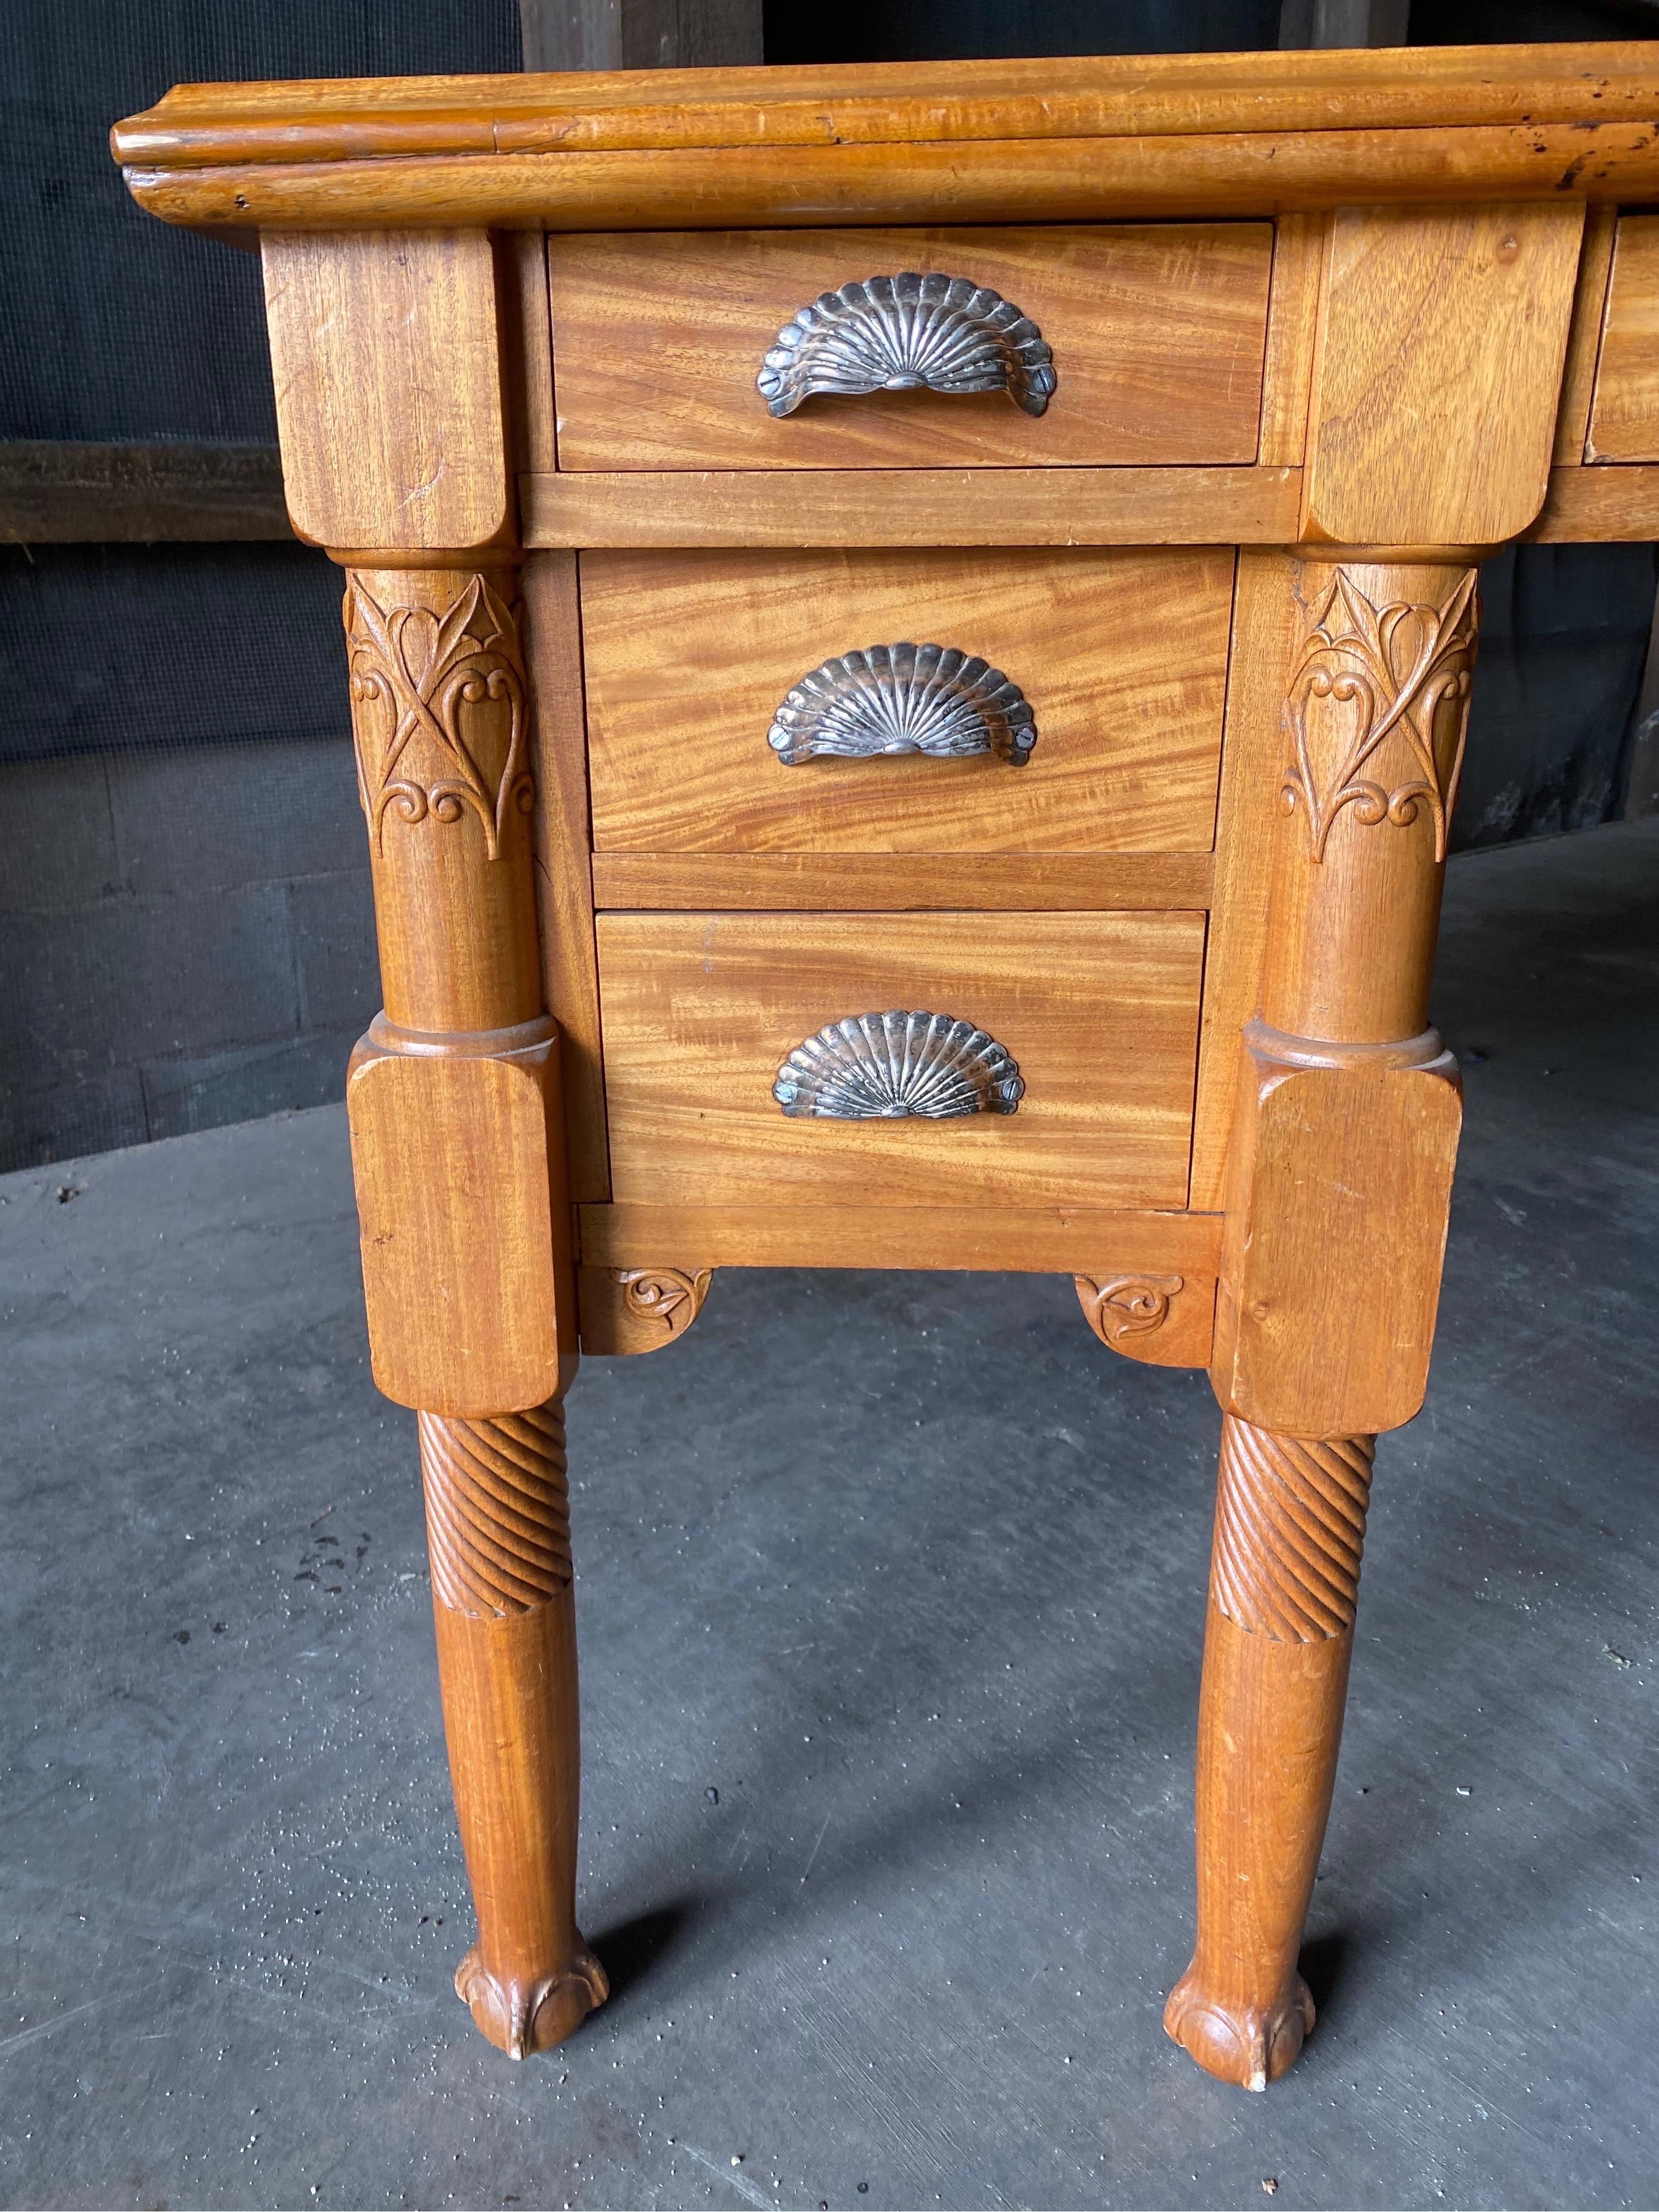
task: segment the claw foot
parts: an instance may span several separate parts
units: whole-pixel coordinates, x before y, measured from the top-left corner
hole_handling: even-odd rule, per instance
[[[1217,2078],[1258,2093],[1287,2070],[1297,2057],[1316,2017],[1312,1997],[1300,1976],[1293,1974],[1287,1990],[1269,2006],[1230,2006],[1204,1990],[1195,1961],[1170,1995],[1164,2014],[1164,2029],[1205,2070]]]
[[[531,1981],[501,1981],[489,1972],[476,1945],[466,1954],[453,1978],[456,1991],[471,2009],[475,2024],[486,2039],[518,2061],[532,2051],[551,2049],[571,2034],[588,2013],[605,2001],[610,1987],[602,1966],[580,1942],[569,1966]]]

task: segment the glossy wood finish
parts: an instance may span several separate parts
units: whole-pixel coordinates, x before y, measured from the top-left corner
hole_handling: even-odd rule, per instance
[[[348,568],[347,648],[387,1007],[353,1063],[351,1106],[376,1376],[418,1410],[447,1728],[480,1936],[459,1978],[483,2032],[517,2054],[556,2041],[605,1991],[574,1922],[577,1718],[562,1403],[577,1349],[630,1354],[676,1344],[727,1266],[1006,1268],[1066,1273],[1102,1346],[1158,1364],[1206,1363],[1223,1418],[1198,1753],[1198,1940],[1166,2024],[1212,2074],[1259,2088],[1291,2062],[1313,2018],[1297,1954],[1331,1801],[1376,1433],[1412,1418],[1427,1377],[1457,1126],[1456,1070],[1427,1024],[1427,983],[1477,636],[1473,562],[1505,540],[1659,537],[1653,391],[1659,191],[1659,46],[1607,46],[1193,58],[182,89],[115,134],[135,194],[159,215],[264,239],[282,444],[295,522]],[[964,249],[1054,344],[1060,387],[1041,420],[1001,399],[892,395],[767,416],[754,374],[781,321],[823,286]],[[984,653],[1030,692],[1041,734],[1030,763],[774,760],[764,738],[783,692],[831,656],[908,639]],[[946,1121],[786,1117],[771,1090],[783,1057],[830,1019],[900,1007],[979,1023],[1020,1063],[1019,1110]]]
[[[1584,457],[1589,462],[1659,462],[1659,216],[1626,215],[1619,222],[1606,303]]]
[[[528,475],[520,485],[525,543],[539,547],[819,548],[828,546],[1199,546],[1289,543],[1298,535],[1302,471],[1285,466],[1243,465],[1227,468],[999,469],[992,478],[973,469],[905,471],[903,499],[873,497],[869,470],[659,471]]]
[[[549,242],[561,471],[1248,463],[1256,456],[1272,231],[1266,223],[1098,228],[874,229],[567,237]],[[872,275],[937,269],[997,291],[1036,324],[1054,353],[1058,386],[1040,417],[1024,413],[1003,394],[885,393],[809,399],[782,420],[756,404],[755,379],[781,326],[822,294]]]
[[[758,554],[586,555],[582,605],[595,852],[1018,852],[1207,850],[1212,839],[1233,566],[1231,552],[818,554],[781,563]],[[775,710],[801,678],[834,656],[903,639],[957,647],[1006,672],[1030,701],[1039,736],[1029,762],[1017,768],[992,756],[941,761],[918,755],[781,764],[766,743]]]
[[[706,1267],[908,1267],[1074,1273],[1182,1273],[1213,1279],[1219,1263],[1221,1216],[1179,1211],[1114,1210],[1073,1203],[1043,1207],[846,1205],[812,1207],[786,1202],[753,1206],[700,1204],[616,1204],[579,1209],[580,1237],[584,1267],[651,1265],[665,1251],[692,1256]]]
[[[719,908],[723,909],[854,910],[872,913],[975,910],[1030,912],[1209,907],[1215,864],[1206,853],[975,854],[971,867],[964,867],[960,853],[853,854],[814,851],[737,854],[696,853],[600,853],[592,856],[593,900],[598,909]]]
[[[267,232],[262,241],[267,320],[274,377],[281,395],[278,424],[289,514],[300,537],[332,548],[419,550],[484,545],[501,534],[509,516],[492,248],[483,230],[434,236],[384,233],[314,239]]]
[[[1534,520],[1545,495],[1584,216],[1572,201],[1549,205],[1519,204],[1437,210],[1340,210],[1334,221],[1310,428],[1303,537],[1339,544],[1414,545],[1498,544]]]
[[[1247,1025],[1233,1129],[1212,1378],[1224,1413],[1198,1746],[1198,1948],[1165,2012],[1167,2030],[1213,2074],[1258,2089],[1293,2061],[1315,2012],[1295,1963],[1328,1813],[1340,1736],[1376,1430],[1408,1420],[1420,1405],[1434,1322],[1459,1117],[1456,1068],[1427,1024],[1427,993],[1449,814],[1465,739],[1477,620],[1474,573],[1449,566],[1307,565],[1261,580],[1271,637],[1273,586],[1286,586],[1279,674],[1280,803],[1271,839],[1273,886],[1255,1021]]]
[[[854,69],[732,72],[714,79],[655,70],[638,78],[441,78],[308,85],[180,88],[111,135],[134,196],[162,219],[218,228],[363,228],[477,224],[568,231],[871,222],[1007,222],[1254,215],[1392,201],[1572,197],[1607,203],[1659,194],[1650,46],[1613,44],[1414,51],[1409,73],[1385,54],[1325,52],[1154,57],[1080,61],[921,64],[872,74]]]
[[[1186,1192],[1204,919],[1197,915],[894,915],[877,932],[861,916],[600,915],[598,922],[613,1195],[622,1204],[1028,1205],[1086,1195],[1093,1206],[1182,1206]],[[802,1121],[782,1115],[771,1090],[787,1053],[829,1022],[887,1008],[922,1009],[972,1021],[1013,1054],[1028,1088],[1017,1113],[954,1121]]]

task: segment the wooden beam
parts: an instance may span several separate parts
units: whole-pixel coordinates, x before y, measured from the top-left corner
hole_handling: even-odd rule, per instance
[[[278,452],[275,446],[27,441],[0,442],[0,538],[22,544],[270,541],[292,538],[284,501]]]

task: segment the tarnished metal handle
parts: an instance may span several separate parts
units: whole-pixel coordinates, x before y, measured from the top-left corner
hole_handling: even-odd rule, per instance
[[[848,283],[801,308],[780,331],[757,380],[772,415],[786,417],[814,394],[854,394],[922,389],[952,394],[1005,391],[1024,412],[1042,416],[1057,384],[1050,349],[1036,325],[994,290],[963,278],[908,271]]]
[[[1038,737],[1032,709],[1018,684],[981,658],[941,645],[902,643],[865,648],[827,662],[801,678],[777,708],[767,740],[783,764],[799,765],[815,755],[854,757],[913,753],[953,759],[990,753],[1015,766],[1026,762]]]
[[[968,1021],[926,1012],[890,1011],[866,1013],[828,1025],[791,1051],[778,1073],[772,1093],[785,1114],[794,1118],[872,1119],[955,1119],[977,1114],[1012,1115],[1025,1089],[1016,1062],[1000,1043]]]

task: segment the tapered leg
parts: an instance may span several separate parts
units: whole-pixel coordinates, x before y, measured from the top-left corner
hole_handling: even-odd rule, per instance
[[[1465,738],[1477,618],[1474,573],[1457,563],[1288,562],[1269,556],[1242,575],[1254,624],[1228,726],[1274,717],[1279,763],[1270,899],[1256,1015],[1243,1026],[1210,1375],[1224,1415],[1200,1711],[1197,1784],[1198,1929],[1195,1956],[1165,2008],[1168,2032],[1214,2075],[1259,2090],[1293,2063],[1314,2014],[1296,1962],[1328,1814],[1340,1741],[1375,1438],[1416,1415],[1426,1385],[1460,1117],[1456,1066],[1426,1018],[1446,841]]]
[[[1200,1716],[1197,1785],[1198,1938],[1194,1958],[1166,2007],[1166,2029],[1212,2075],[1258,2091],[1290,2066],[1314,2021],[1314,2004],[1296,1963],[1328,1819],[1340,1736],[1374,1442],[1370,1437],[1313,1442],[1285,1437],[1224,1416]]]
[[[458,1969],[455,1985],[483,2034],[516,2059],[562,2041],[609,1992],[602,1968],[585,1947],[574,1916],[580,1753],[562,1407],[556,1400],[542,1408],[486,1422],[421,1414],[419,1425],[442,1701],[458,1818],[477,1916],[478,1940]]]

